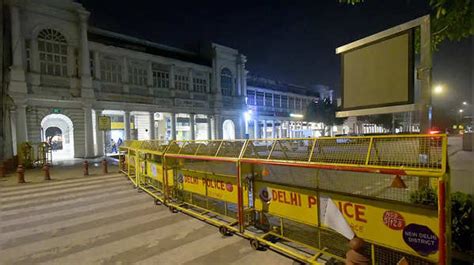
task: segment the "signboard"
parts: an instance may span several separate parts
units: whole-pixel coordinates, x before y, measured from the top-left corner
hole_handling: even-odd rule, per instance
[[[283,186],[271,183],[255,182],[254,190],[255,206],[256,210],[266,212],[276,216],[313,226],[321,226],[341,232],[340,228],[348,225],[352,231],[345,234],[351,234],[375,243],[429,259],[436,262],[438,258],[439,233],[438,222],[436,210],[434,210],[396,203],[392,203],[376,201],[369,201],[358,198],[332,194],[323,194],[317,195],[315,191]],[[335,206],[337,215],[328,218],[321,211],[318,217],[319,208],[323,201],[329,200]],[[333,223],[327,224],[323,221],[329,219]]]
[[[413,86],[414,66],[412,57],[413,55],[413,32],[410,30],[400,34],[359,47],[346,51],[341,54],[342,58],[342,76],[343,74],[342,104],[343,110],[363,109],[368,108],[408,104],[413,103]]]
[[[186,191],[220,200],[229,202],[237,204],[238,193],[237,180],[238,179],[234,178],[216,175],[209,175],[202,173],[195,172],[182,170],[177,171],[177,181],[182,184],[182,189]],[[244,205],[248,201],[244,194]]]
[[[108,116],[99,116],[98,119],[98,126],[99,130],[105,131],[107,130],[111,130],[111,118]]]
[[[254,197],[256,198],[255,207],[257,210],[267,212],[271,214],[306,224],[316,226],[318,225],[317,197],[315,191],[306,191],[299,189],[282,186],[278,185],[259,182],[254,182]]]
[[[61,113],[61,109],[57,108],[53,108],[52,111],[52,113],[57,114]]]
[[[427,124],[430,120],[428,116],[431,93],[431,72],[425,69],[431,69],[430,18],[428,15],[407,22],[336,48],[336,53],[341,57],[342,103],[342,110],[336,113],[336,117],[349,117],[413,111],[422,111],[423,120],[422,127],[430,128]],[[415,31],[420,43],[419,62],[415,64],[415,51],[414,47]],[[415,77],[419,80],[420,90],[419,96],[415,97]]]

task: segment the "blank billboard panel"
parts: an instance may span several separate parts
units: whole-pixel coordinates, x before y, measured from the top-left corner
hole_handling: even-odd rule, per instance
[[[343,80],[342,99],[343,110],[350,110],[379,107],[407,104],[413,103],[413,76],[414,72],[413,55],[413,32],[410,30],[397,35],[374,42],[342,53],[342,76]]]

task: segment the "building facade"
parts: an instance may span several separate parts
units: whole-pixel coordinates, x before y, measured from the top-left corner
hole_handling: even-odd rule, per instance
[[[246,121],[245,126],[246,132],[250,138],[299,138],[320,136],[321,124],[306,121],[304,116],[308,105],[312,102],[319,99],[319,93],[312,89],[255,76],[248,75],[247,80],[246,101],[248,110],[244,116]]]
[[[245,136],[245,124],[244,120],[246,88],[246,57],[234,49],[213,43],[204,46],[198,51],[187,51],[88,26],[89,12],[81,5],[72,1],[37,0],[11,1],[4,6],[4,14],[9,18],[6,27],[5,44],[10,47],[11,60],[7,74],[8,112],[3,116],[7,121],[4,153],[7,157],[17,153],[17,144],[24,142],[54,141],[59,143],[57,153],[60,157],[89,157],[100,156],[109,150],[101,148],[126,139],[191,139],[240,138]],[[98,118],[102,115],[111,116],[113,129],[105,133],[98,128]]]

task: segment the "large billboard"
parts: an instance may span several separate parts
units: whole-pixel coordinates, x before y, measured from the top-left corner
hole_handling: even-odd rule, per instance
[[[413,55],[413,30],[408,30],[403,32],[346,50],[341,53],[342,81],[342,106],[344,111],[409,104],[413,103],[414,68]]]

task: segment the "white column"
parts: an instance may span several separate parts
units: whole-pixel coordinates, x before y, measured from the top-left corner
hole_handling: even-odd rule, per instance
[[[238,129],[239,133],[236,137],[238,139],[244,139],[245,137],[246,131],[245,127],[247,126],[245,124],[247,123],[245,119],[242,115],[239,115],[238,117],[239,131]]]
[[[171,113],[171,138],[172,140],[176,140],[176,115],[175,113]]]
[[[15,121],[16,141],[17,145],[23,143],[23,142],[28,141],[27,124],[26,115],[26,104],[19,104],[16,106],[15,115]]]
[[[149,139],[151,140],[155,139],[155,127],[154,112],[149,112]]]
[[[280,120],[279,122],[278,137],[280,138],[284,138],[282,133],[283,133],[282,127],[283,121]]]
[[[259,130],[258,127],[258,120],[256,119],[253,120],[254,126],[254,139],[258,139],[259,138],[258,131]]]
[[[275,122],[272,118],[271,123],[272,127],[271,138],[276,138],[275,133],[276,133],[275,126]]]
[[[124,111],[124,136],[125,140],[130,140],[130,112],[128,111]]]
[[[288,138],[292,138],[292,134],[291,121],[287,121],[287,136]]]
[[[85,138],[85,158],[93,157],[94,155],[93,129],[92,118],[92,110],[90,106],[87,106],[83,108],[84,114],[84,118]]]
[[[189,139],[194,140],[195,140],[195,114],[189,114],[190,122],[190,130],[191,138]]]
[[[211,140],[212,139],[212,135],[211,118],[212,116],[211,115],[207,115],[207,132],[208,140]]]
[[[9,91],[13,91],[23,93],[27,93],[27,88],[25,80],[25,70],[23,62],[24,57],[23,54],[24,40],[22,36],[21,29],[21,23],[19,11],[19,8],[13,4],[10,7],[11,30],[12,64],[10,74],[10,80]]]
[[[222,128],[221,119],[220,115],[216,115],[214,116],[215,124],[215,135],[216,139],[222,139]]]
[[[12,52],[12,64],[13,68],[17,68],[24,71],[23,58],[23,47],[24,43],[23,38],[21,32],[21,23],[19,11],[19,8],[13,4],[10,7],[11,29]]]
[[[86,98],[94,97],[92,87],[92,81],[90,71],[90,57],[88,44],[87,27],[87,21],[90,13],[86,11],[79,11],[80,27],[80,43],[81,59],[80,63],[81,69],[81,93],[82,97],[88,97]]]
[[[267,120],[263,120],[263,129],[262,138],[266,139],[267,137]]]
[[[102,110],[95,110],[96,116],[96,131],[97,149],[97,156],[103,156],[104,154],[104,131],[99,130],[98,122],[99,118],[102,114]]]

